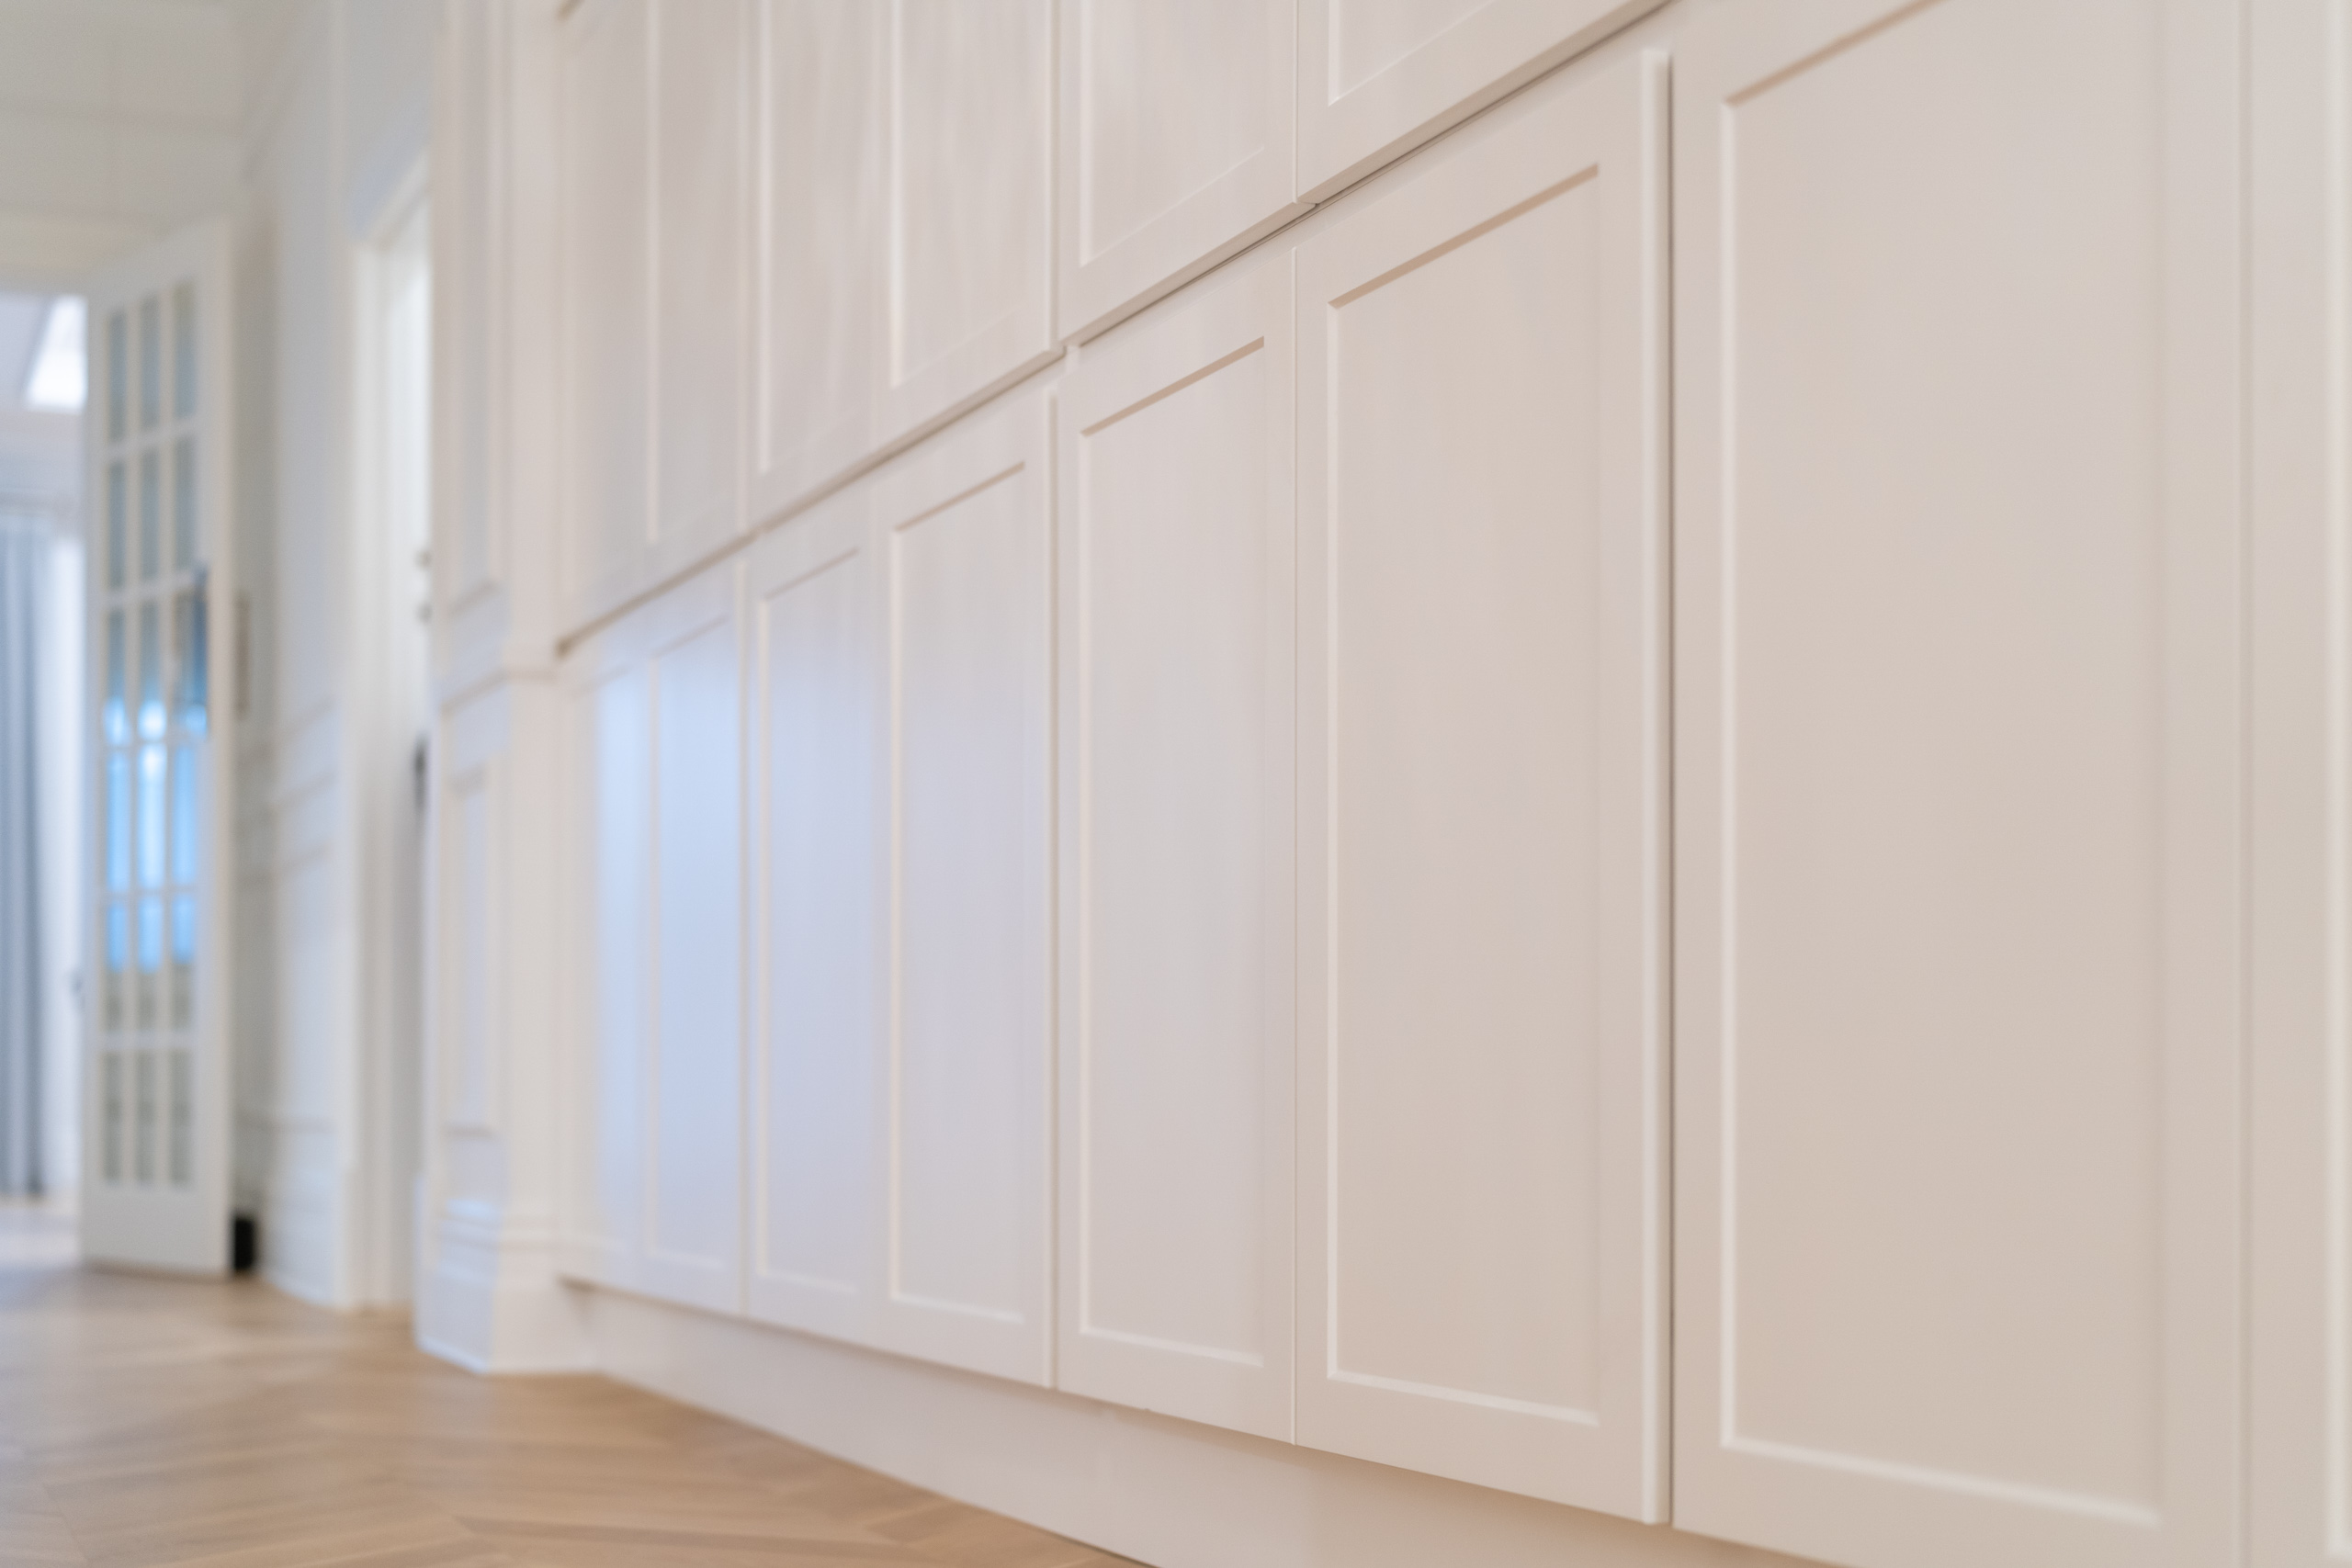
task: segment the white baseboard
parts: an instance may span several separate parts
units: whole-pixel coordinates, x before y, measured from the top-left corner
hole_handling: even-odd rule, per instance
[[[751,1424],[895,1477],[1161,1568],[1794,1568],[1799,1560],[1213,1428],[608,1292],[583,1291],[584,1315],[599,1368],[612,1377]]]
[[[434,1228],[432,1247],[415,1295],[414,1333],[421,1348],[474,1371],[504,1374],[593,1371],[594,1361],[578,1292],[557,1280],[552,1243],[545,1236],[503,1230],[492,1223],[445,1214]]]

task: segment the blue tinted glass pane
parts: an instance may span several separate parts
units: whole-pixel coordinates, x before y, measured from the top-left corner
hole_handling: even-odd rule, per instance
[[[174,899],[172,910],[172,953],[175,964],[191,966],[195,958],[198,931],[196,900],[191,897],[184,896]]]
[[[128,969],[130,957],[130,911],[127,905],[118,903],[107,906],[107,916],[106,965],[107,971],[119,973]]]
[[[181,748],[174,753],[171,837],[172,881],[183,885],[195,883],[198,874],[198,754],[192,748]]]
[[[162,900],[153,898],[141,901],[139,912],[138,953],[139,966],[142,971],[153,972],[161,970],[164,954],[164,912]]]
[[[128,739],[128,717],[125,702],[126,661],[126,626],[123,613],[117,609],[107,613],[106,635],[106,678],[103,728],[107,741],[119,744]]]
[[[161,737],[166,723],[162,675],[162,647],[159,605],[152,602],[140,605],[138,623],[139,661],[139,697],[138,726],[141,736]]]
[[[163,886],[165,862],[165,796],[166,773],[165,750],[158,744],[141,748],[139,766],[139,797],[137,860],[139,880],[141,886],[154,887]]]
[[[181,705],[180,724],[192,734],[201,736],[208,730],[209,697],[209,624],[207,594],[201,586],[187,594],[188,632],[182,649]]]
[[[107,886],[117,891],[129,887],[130,878],[132,811],[130,761],[127,753],[114,752],[107,757],[106,795]]]

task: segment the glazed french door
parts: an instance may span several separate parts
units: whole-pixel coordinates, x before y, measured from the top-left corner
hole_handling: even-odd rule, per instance
[[[88,533],[89,840],[86,850],[84,1251],[91,1260],[198,1273],[229,1267],[230,1102],[226,844],[231,749],[217,744],[215,632],[233,600],[229,567],[227,249],[223,228],[207,223],[122,262],[93,283],[89,297]]]

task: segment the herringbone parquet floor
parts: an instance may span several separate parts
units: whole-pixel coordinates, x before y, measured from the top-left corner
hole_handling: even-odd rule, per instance
[[[72,1265],[68,1223],[39,1210],[0,1208],[0,1568],[1115,1568],[1125,1561],[916,1489],[744,1427],[594,1377],[481,1380],[417,1352],[399,1318],[338,1316],[301,1305],[256,1282],[192,1283],[100,1273]]]

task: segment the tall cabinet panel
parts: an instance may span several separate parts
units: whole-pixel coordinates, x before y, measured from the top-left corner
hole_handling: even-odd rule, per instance
[[[886,9],[866,0],[758,0],[756,41],[755,321],[752,333],[751,503],[758,518],[780,512],[854,465],[872,447],[876,370],[881,354],[876,299],[881,269],[880,63]]]
[[[884,64],[886,253],[881,383],[877,390],[878,436],[891,441],[979,400],[1054,357],[1052,248],[1053,0],[888,0]]]
[[[664,577],[689,568],[736,533],[740,520],[739,406],[745,299],[741,220],[746,158],[747,50],[752,29],[747,0],[667,0],[655,10],[655,474],[653,531],[655,574]]]
[[[1283,1439],[1291,1437],[1294,1005],[1294,576],[1290,257],[1282,253],[1099,344],[1059,388],[1062,809],[1059,1385],[1082,1393]]]
[[[2239,17],[2216,0],[1791,1],[1705,10],[1687,34],[1676,87],[1679,281],[1676,1522],[1697,1530],[1868,1568],[2039,1562],[2098,1568],[2232,1562],[2239,1455],[2242,682],[2238,222]]]
[[[561,293],[563,502],[560,571],[563,597],[578,615],[623,599],[645,573],[652,533],[653,244],[651,221],[653,0],[590,0],[565,22],[562,75],[561,202],[563,234]]]
[[[1051,762],[1049,491],[1046,394],[1032,389],[950,432],[885,473],[874,485],[881,558],[887,561],[888,1012],[881,1091],[888,1128],[882,1343],[910,1354],[1035,1382],[1049,1378],[1049,1166]]]
[[[1059,329],[1065,337],[1082,337],[1134,310],[1240,249],[1305,209],[1293,201],[1293,90],[1296,0],[1221,0],[1177,7],[1148,0],[1066,0],[1061,8],[1059,169]]]
[[[695,579],[605,630],[575,653],[567,671],[567,965],[583,980],[568,1000],[570,1147],[565,1267],[582,1277],[718,1311],[741,1309],[742,838],[738,569],[729,566]]]
[[[739,432],[743,267],[747,11],[744,1],[589,0],[564,22],[561,81],[563,255],[560,278],[562,360],[563,528],[560,574],[567,615],[576,624],[609,610],[662,579],[690,568],[731,537],[741,522]]]
[[[758,543],[752,564],[752,712],[751,725],[755,1044],[749,1116],[753,1140],[748,1292],[752,1314],[788,1325],[852,1337],[871,1333],[882,1216],[876,1201],[885,1141],[875,1087],[880,1044],[883,774],[877,753],[883,707],[876,618],[880,577],[870,535],[871,486],[858,486],[823,503]]]
[[[1298,0],[1296,192],[1303,200],[1323,200],[1661,4],[1665,0]]]
[[[1432,160],[1423,174],[1298,250],[1301,793],[1299,1441],[1319,1448],[1640,1518],[1663,1510],[1663,982],[1664,69],[1640,55],[1604,75],[1553,85]]]

